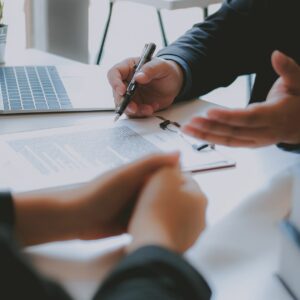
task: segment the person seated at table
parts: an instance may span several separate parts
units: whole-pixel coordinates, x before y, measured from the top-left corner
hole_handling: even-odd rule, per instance
[[[9,300],[20,299],[45,299],[66,300],[71,298],[56,284],[45,279],[34,270],[20,252],[20,247],[55,241],[78,239],[86,240],[103,238],[128,232],[133,237],[132,241],[125,249],[126,256],[108,277],[95,295],[94,300],[117,299],[173,300],[180,299],[210,299],[211,291],[203,278],[180,255],[191,247],[205,227],[206,198],[193,180],[181,173],[178,164],[178,154],[162,155],[152,156],[110,172],[80,187],[44,194],[12,194],[4,192],[0,194],[0,272],[1,283],[0,298]]]
[[[136,77],[139,87],[133,100],[126,111],[127,115],[134,117],[141,117],[150,116],[155,112],[169,107],[173,102],[191,99],[205,94],[219,87],[229,86],[238,76],[255,73],[256,77],[251,96],[250,105],[244,109],[234,109],[230,110],[224,108],[212,109],[208,112],[206,117],[195,117],[182,129],[185,133],[212,143],[236,147],[259,147],[278,143],[281,148],[300,153],[300,69],[297,63],[300,63],[300,44],[297,38],[300,32],[300,20],[299,16],[300,2],[292,0],[281,1],[277,0],[270,1],[264,0],[226,0],[218,11],[209,17],[202,23],[196,25],[176,41],[159,52],[157,57],[145,65]],[[126,88],[126,79],[131,75],[138,58],[129,58],[116,65],[110,70],[108,77],[113,89],[116,104],[118,104]]]

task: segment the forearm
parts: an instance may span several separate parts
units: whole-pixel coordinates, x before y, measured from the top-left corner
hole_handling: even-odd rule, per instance
[[[37,194],[36,195],[22,194],[14,194],[13,199],[15,211],[15,223],[14,228],[15,234],[20,243],[24,246],[62,240],[66,240],[75,238],[77,232],[76,225],[78,221],[75,216],[80,217],[74,212],[74,208],[65,200],[50,194],[41,195]]]
[[[0,295],[7,299],[15,300],[16,299],[45,299],[70,300],[69,296],[58,286],[54,283],[46,280],[36,272],[24,258],[19,251],[18,243],[14,240],[14,227],[15,213],[13,200],[10,193],[6,192],[0,192],[0,266],[1,290]]]

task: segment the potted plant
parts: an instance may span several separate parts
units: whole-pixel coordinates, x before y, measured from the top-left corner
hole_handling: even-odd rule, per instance
[[[4,4],[3,0],[0,0],[0,64],[3,64],[5,61],[5,53],[7,36],[7,32],[8,26],[4,24],[3,23],[3,16]]]

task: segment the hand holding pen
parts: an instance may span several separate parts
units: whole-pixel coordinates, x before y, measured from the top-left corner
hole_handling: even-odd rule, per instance
[[[150,116],[155,112],[170,106],[182,88],[183,80],[183,73],[180,67],[175,62],[157,58],[151,59],[156,47],[155,43],[150,43],[145,45],[142,55],[139,59],[135,58],[128,59],[114,66],[108,73],[108,79],[113,89],[115,100],[117,105],[115,121],[118,120],[129,106],[131,106],[131,112],[130,116],[137,117],[143,117]],[[209,147],[214,148],[214,145],[202,143],[200,145],[196,144],[192,146],[196,151],[200,151]],[[132,101],[136,97],[135,92],[139,84],[139,99]],[[124,82],[127,79],[130,82],[126,88]],[[129,80],[128,79],[132,72],[134,73]],[[129,115],[128,110],[125,114]],[[131,65],[135,65],[134,69]],[[135,108],[134,112],[132,107]]]
[[[140,71],[144,64],[151,60],[154,52],[156,48],[156,46],[154,43],[150,43],[145,45],[143,52],[139,61],[135,68],[134,74],[133,74],[132,78],[129,83],[125,94],[122,99],[120,104],[116,109],[116,113],[115,122],[121,117],[124,112],[131,101],[132,98],[134,94],[138,84],[136,81],[135,77],[138,72],[140,72]]]
[[[113,66],[108,73],[108,79],[111,86],[112,86],[114,98],[116,106],[119,106],[122,101],[125,94],[126,94],[128,82],[132,79],[132,74],[135,73],[135,81],[137,82],[138,86],[125,112],[127,116],[135,118],[138,117],[148,117],[153,115],[153,113],[170,107],[176,97],[181,91],[184,79],[183,71],[179,65],[175,62],[170,60],[166,60],[155,56],[149,61],[144,64],[139,72],[134,69],[134,65],[139,65],[140,57],[127,58]]]

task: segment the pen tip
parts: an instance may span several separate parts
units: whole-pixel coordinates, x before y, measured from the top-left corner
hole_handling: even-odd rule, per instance
[[[114,122],[117,122],[119,120],[120,116],[121,115],[117,114],[114,119]]]

